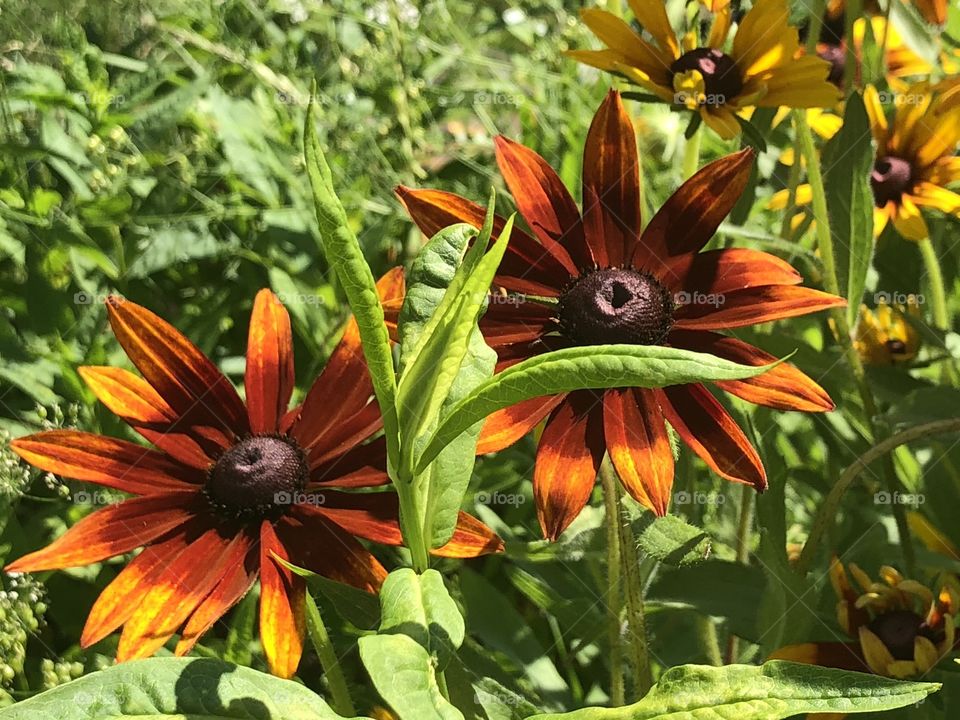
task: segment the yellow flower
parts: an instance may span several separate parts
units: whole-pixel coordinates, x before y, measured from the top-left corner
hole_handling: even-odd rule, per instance
[[[718,9],[705,45],[700,45],[694,33],[687,33],[681,43],[670,24],[664,4],[659,0],[628,0],[638,23],[649,37],[650,42],[637,34],[628,24],[611,13],[597,9],[587,9],[580,13],[585,23],[606,46],[604,50],[581,50],[568,52],[570,56],[591,66],[620,74],[665,102],[699,112],[703,121],[723,138],[729,139],[738,135],[741,129],[736,115],[752,107],[783,107],[804,108],[833,106],[839,99],[839,91],[826,80],[831,66],[820,58],[802,55],[796,28],[789,24],[789,6],[787,0],[757,0],[736,29],[729,52],[725,51],[732,24],[731,6],[723,2],[711,2]]]
[[[920,345],[919,333],[913,323],[909,320],[908,315],[918,319],[921,314],[915,297],[911,295],[906,305],[900,304],[891,305],[885,302],[880,302],[874,311],[862,306],[854,338],[854,345],[863,362],[868,365],[887,366],[910,361],[917,356]]]
[[[874,236],[878,238],[891,220],[902,237],[919,242],[930,234],[920,208],[934,209],[960,218],[960,195],[947,188],[960,181],[960,159],[954,155],[960,136],[960,78],[955,77],[934,85],[924,81],[911,85],[901,92],[879,91],[872,85],[865,88],[864,97],[877,150],[870,181],[875,203],[874,216]],[[788,190],[775,193],[767,207],[778,211],[787,207]],[[809,203],[811,195],[809,186],[802,185],[797,188],[797,206]],[[895,110],[888,119],[885,105],[893,105]]]
[[[835,558],[830,567],[830,580],[838,597],[837,614],[839,624],[855,643],[806,643],[784,647],[773,653],[771,659],[782,659],[848,669],[858,669],[858,665],[877,674],[897,678],[908,678],[926,673],[953,650],[956,637],[955,616],[960,605],[957,592],[952,585],[944,584],[936,596],[928,587],[912,579],[906,579],[894,568],[887,566],[880,567],[880,582],[876,582],[852,562],[848,568],[860,592],[855,588],[842,564]]]

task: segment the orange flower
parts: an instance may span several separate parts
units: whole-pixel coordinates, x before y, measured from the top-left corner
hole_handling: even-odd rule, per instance
[[[388,484],[383,439],[366,442],[382,428],[354,321],[301,405],[287,411],[294,386],[292,332],[287,310],[268,289],[256,296],[249,331],[245,380],[246,404],[215,364],[177,330],[145,308],[113,296],[107,303],[110,322],[119,342],[143,377],[116,367],[84,367],[79,371],[98,398],[155,446],[156,450],[123,440],[70,430],[43,432],[15,440],[11,446],[22,458],[42,470],[135,495],[88,515],[46,548],[22,557],[6,568],[7,572],[33,572],[86,565],[144,548],[103,591],[87,618],[80,645],[88,647],[123,626],[116,658],[121,661],[150,656],[178,632],[177,656],[187,654],[204,633],[260,579],[260,635],[271,673],[288,678],[295,673],[303,650],[305,584],[276,561],[275,556],[335,580],[376,593],[387,572],[356,537],[394,546],[401,543],[396,495],[389,492],[348,492]],[[502,543],[485,525],[464,513],[452,541],[436,553],[447,556],[470,557],[499,550]],[[403,272],[391,271],[378,285],[384,300],[397,306],[403,294]]]
[[[753,154],[748,149],[710,164],[682,185],[641,232],[638,160],[634,130],[617,92],[611,91],[592,122],[583,154],[583,214],[558,176],[537,153],[502,137],[497,139],[497,162],[520,211],[536,238],[515,229],[495,283],[499,292],[515,293],[516,302],[492,302],[480,326],[488,343],[498,352],[500,370],[533,355],[563,347],[618,343],[671,346],[709,353],[749,365],[768,364],[774,357],[742,341],[714,332],[799,315],[843,304],[841,298],[798,286],[801,276],[785,261],[764,252],[737,248],[701,251],[742,193],[750,174]],[[759,457],[742,430],[704,385],[692,384],[654,390],[627,388],[598,392],[585,390],[531,400],[492,415],[485,423],[478,450],[486,453],[511,445],[548,416],[538,449],[533,482],[543,534],[555,540],[587,504],[603,454],[608,451],[626,488],[637,501],[662,516],[668,509],[675,463],[664,420],[718,475],[764,490],[767,478]],[[716,383],[725,391],[749,401],[775,408],[816,412],[834,408],[828,396],[815,382],[793,367],[785,364],[752,379]],[[484,208],[450,193],[400,187],[398,192],[412,218],[428,236],[455,222],[482,224]]]

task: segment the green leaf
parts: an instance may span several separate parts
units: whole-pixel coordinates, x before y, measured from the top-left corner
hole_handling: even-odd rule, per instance
[[[404,441],[403,454],[411,453],[410,464],[404,467],[412,467],[412,453],[419,438],[436,424],[440,409],[447,397],[467,353],[471,335],[476,330],[478,318],[484,310],[489,289],[506,248],[512,225],[512,217],[507,222],[494,245],[476,264],[469,276],[459,282],[465,274],[455,275],[433,317],[443,312],[439,320],[428,321],[424,339],[412,362],[403,371],[397,393],[397,404],[400,426]],[[487,246],[482,235],[475,245]]]
[[[478,237],[476,229],[468,225],[455,225],[438,232],[420,252],[407,274],[406,296],[399,320],[401,374],[418,357],[427,338],[440,321],[446,309],[455,302],[467,280],[468,273],[477,265],[489,241],[493,218],[491,206],[487,224]],[[444,449],[425,473],[426,515],[431,521],[430,535],[432,547],[438,547],[448,542],[455,529],[462,500],[474,469],[476,442],[479,432],[479,425],[460,436]],[[496,353],[487,346],[475,325],[470,335],[466,355],[440,409],[441,417],[445,416],[453,405],[483,381],[491,376],[496,363]],[[478,239],[469,246],[472,237]]]
[[[665,672],[649,695],[636,704],[621,708],[588,708],[564,714],[536,715],[536,720],[682,720],[781,720],[805,713],[841,712],[851,714],[889,710],[917,703],[940,688],[939,683],[903,682],[867,674],[780,661],[772,661],[760,666],[733,665],[718,667],[689,665],[673,668]]]
[[[438,670],[443,670],[464,640],[465,634],[464,620],[456,604],[450,596],[444,584],[442,576],[435,570],[427,570],[421,576],[411,569],[405,568],[390,573],[381,589],[380,600],[382,609],[381,634],[404,634],[409,636],[436,658]]]
[[[89,720],[94,717],[109,720],[138,717],[156,720],[208,720],[257,718],[263,720],[341,720],[321,698],[302,685],[247,668],[211,659],[183,658],[152,658],[124,663],[86,676],[28,699],[0,712],[2,720]]]
[[[532,398],[552,395],[580,389],[601,389],[632,386],[650,388],[697,382],[738,379],[759,375],[774,366],[745,366],[707,354],[660,346],[607,345],[563,349],[529,358],[499,373],[479,386],[456,405],[440,424],[420,457],[418,471],[422,469],[435,458],[440,450],[468,428],[494,412]]]
[[[709,557],[712,545],[710,537],[702,530],[687,523],[677,515],[655,516],[653,512],[646,511],[633,523],[635,537],[640,549],[644,554],[668,565],[681,567],[701,562]]]
[[[375,635],[360,638],[359,643],[361,658],[371,677],[375,688],[401,720],[464,720],[463,714],[446,700],[441,693],[427,651],[413,639],[405,635]]]
[[[850,326],[855,325],[865,288],[874,248],[873,229],[874,202],[869,180],[874,158],[869,117],[861,95],[853,93],[847,101],[843,126],[823,150],[823,162],[827,203],[831,229],[835,236],[837,271],[842,294],[848,301],[846,312]]]
[[[274,558],[292,572],[304,578],[313,598],[321,595],[332,605],[338,615],[360,629],[371,630],[377,627],[381,619],[379,605],[375,596],[346,584],[337,582],[303,568],[296,566],[278,557]]]
[[[391,464],[396,465],[399,438],[396,405],[396,380],[389,337],[373,274],[363,255],[359,242],[350,228],[343,207],[334,191],[332,174],[324,156],[316,130],[315,103],[311,103],[308,108],[304,133],[306,165],[312,189],[319,229],[324,252],[346,294],[351,309],[357,321],[364,353],[383,418]]]
[[[491,678],[482,678],[473,683],[475,701],[483,708],[488,720],[517,720],[527,717],[531,712],[536,712],[537,708],[524,698]]]

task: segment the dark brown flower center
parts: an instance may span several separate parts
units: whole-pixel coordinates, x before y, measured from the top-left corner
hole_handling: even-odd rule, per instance
[[[743,85],[742,76],[733,59],[721,51],[710,48],[698,48],[687,52],[672,63],[670,70],[672,74],[682,73],[697,70],[703,78],[707,105],[720,106],[732,100],[742,91]]]
[[[607,268],[590,271],[576,279],[562,294],[559,303],[559,323],[564,335],[579,345],[620,344],[653,345],[663,340],[673,325],[673,301],[669,292],[650,274],[631,269]]]
[[[308,466],[304,452],[291,438],[273,435],[258,435],[246,438],[223,453],[209,472],[204,491],[210,503],[218,514],[239,519],[256,519],[281,515],[295,500],[296,495],[304,490],[308,476]]]
[[[907,160],[894,156],[885,156],[876,160],[871,176],[871,184],[876,206],[883,207],[890,201],[899,201],[902,195],[912,186],[913,174],[912,166]]]
[[[923,619],[914,612],[907,610],[897,610],[879,615],[868,624],[867,628],[878,637],[897,660],[914,660],[914,649],[915,639],[919,636],[925,637],[935,644],[941,642],[944,636],[942,632],[938,632],[926,626]]]
[[[818,56],[830,64],[830,71],[827,78],[829,82],[842,89],[844,81],[845,75],[847,53],[845,47],[842,45],[829,44],[820,46],[817,52]]]
[[[901,339],[888,339],[885,344],[888,351],[893,355],[901,355],[906,353],[907,349],[906,345]]]

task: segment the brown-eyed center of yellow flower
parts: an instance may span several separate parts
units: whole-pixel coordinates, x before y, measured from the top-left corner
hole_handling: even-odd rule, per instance
[[[743,77],[733,58],[719,50],[710,48],[696,48],[685,53],[671,64],[670,69],[673,76],[697,70],[702,77],[704,86],[703,93],[704,97],[700,98],[700,103],[712,106],[721,106],[733,100],[743,89]],[[679,104],[688,104],[685,99],[680,99]]]
[[[827,78],[829,82],[842,89],[845,76],[847,52],[843,45],[827,44],[818,46],[817,55],[830,64],[830,71]]]
[[[912,186],[913,170],[910,162],[902,158],[890,155],[877,158],[871,176],[871,184],[876,206],[883,207],[890,201],[899,201],[902,195]]]
[[[897,610],[881,614],[872,620],[866,627],[880,639],[896,660],[914,660],[915,639],[919,636],[925,636],[935,644],[943,640],[943,633],[938,633],[925,626],[923,618],[909,610]]]
[[[672,327],[674,303],[670,293],[651,274],[627,268],[605,268],[587,272],[571,283],[562,293],[559,303],[559,320],[561,331],[566,337],[579,345],[626,344],[652,345],[661,342]]]
[[[297,494],[303,491],[308,477],[308,466],[304,452],[291,438],[275,435],[256,435],[244,439],[223,453],[209,472],[204,492],[211,505],[218,514],[238,519],[256,519],[280,515],[294,502]]]

